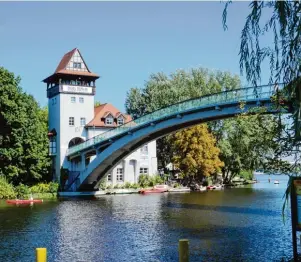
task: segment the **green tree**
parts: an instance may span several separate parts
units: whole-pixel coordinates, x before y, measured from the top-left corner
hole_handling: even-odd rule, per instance
[[[99,101],[95,101],[94,106],[96,107],[102,104],[101,103],[100,101]]]
[[[234,176],[239,175],[244,170],[252,172],[260,167],[267,166],[270,164],[279,146],[276,140],[277,134],[277,121],[275,121],[275,116],[269,115],[263,115],[257,114],[249,116],[242,114],[236,118],[225,120],[222,127],[219,131],[221,133],[218,145],[221,151],[220,156],[225,165],[222,169],[222,174],[224,183],[230,183]]]
[[[0,154],[0,174],[4,175],[11,182],[15,184],[32,182],[47,178],[48,171],[50,166],[50,160],[48,156],[47,121],[47,114],[46,109],[40,109],[38,104],[32,96],[23,92],[20,86],[20,78],[16,76],[2,67],[0,67]]]
[[[214,71],[203,68],[195,68],[187,71],[183,70],[179,70],[169,75],[169,76],[163,73],[152,74],[146,82],[144,88],[131,88],[127,95],[125,105],[127,113],[131,115],[135,119],[143,115],[163,107],[180,101],[226,90],[236,89],[241,87],[241,83],[239,77],[228,72]],[[173,156],[170,143],[166,137],[157,140],[157,151],[159,167],[163,168],[170,163]]]

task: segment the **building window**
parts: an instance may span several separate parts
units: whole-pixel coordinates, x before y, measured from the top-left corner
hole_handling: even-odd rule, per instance
[[[116,177],[117,181],[121,182],[119,181],[123,181],[123,175],[121,174],[117,174],[117,179]]]
[[[75,68],[81,69],[81,63],[79,62],[74,62],[73,65],[74,69]]]
[[[124,118],[122,117],[118,117],[117,120],[117,124],[119,125],[123,125],[124,123]]]
[[[69,117],[69,126],[74,126],[74,117]]]
[[[148,168],[140,168],[140,174],[148,174]]]
[[[123,168],[117,168],[117,179],[116,177],[117,181],[123,181]]]
[[[107,181],[112,181],[112,177],[111,174],[108,174],[107,179]]]
[[[71,97],[71,103],[75,103],[76,101],[76,97]]]
[[[146,144],[147,145],[143,145],[141,148],[141,153],[147,155],[148,153],[148,145]]]
[[[84,103],[84,98],[83,97],[79,97],[79,103]]]
[[[57,137],[53,136],[51,138],[50,136],[49,147],[49,155],[56,155],[56,138]]]
[[[107,126],[108,125],[112,125],[113,123],[113,118],[111,117],[107,117],[105,121],[107,122],[105,122]]]
[[[80,118],[80,124],[81,126],[85,126],[86,124],[86,118],[82,118],[84,117]]]

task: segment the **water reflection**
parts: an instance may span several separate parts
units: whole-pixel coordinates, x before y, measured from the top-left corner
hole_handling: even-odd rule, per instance
[[[41,246],[48,248],[49,261],[172,261],[177,261],[178,257],[177,251],[178,239],[187,237],[190,241],[191,261],[279,261],[283,258],[288,259],[292,256],[290,223],[283,224],[281,213],[284,191],[286,187],[287,177],[274,177],[270,180],[276,179],[280,181],[279,186],[268,182],[268,176],[260,176],[260,183],[248,188],[228,189],[214,192],[194,193],[139,195],[105,196],[97,200],[79,200],[48,202],[30,207],[18,207],[8,206],[2,202],[0,206],[0,261],[34,261],[34,248]]]

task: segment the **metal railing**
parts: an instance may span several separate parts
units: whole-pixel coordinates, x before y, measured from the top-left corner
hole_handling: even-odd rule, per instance
[[[184,113],[188,111],[200,108],[204,108],[208,107],[221,105],[225,103],[237,102],[244,101],[260,99],[268,99],[278,90],[282,89],[283,85],[279,84],[277,85],[269,85],[254,87],[250,87],[244,88],[225,91],[217,93],[183,101],[177,103],[160,109],[124,124],[117,127],[94,137],[84,142],[72,147],[67,150],[67,155],[70,155],[97,144],[105,140],[107,140],[123,133],[129,132],[131,129],[136,128],[143,125],[166,118],[173,115]]]

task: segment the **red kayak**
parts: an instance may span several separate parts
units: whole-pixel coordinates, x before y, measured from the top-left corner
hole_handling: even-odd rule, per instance
[[[6,203],[11,204],[26,204],[37,203],[41,203],[44,201],[40,199],[28,200],[21,200],[17,199],[15,200],[6,200]]]

